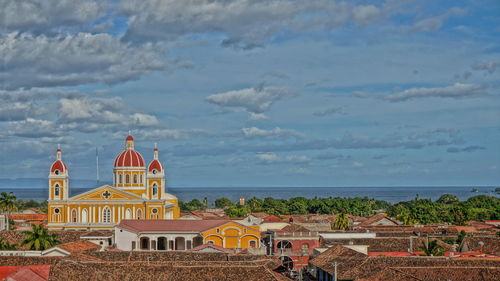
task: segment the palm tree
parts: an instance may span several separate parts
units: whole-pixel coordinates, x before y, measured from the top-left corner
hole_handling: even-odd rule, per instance
[[[9,220],[8,218],[11,212],[16,211],[17,211],[17,207],[15,203],[16,203],[17,199],[13,194],[12,192],[9,193],[5,192],[1,192],[0,195],[0,211],[7,213],[6,226],[8,231],[9,229]]]
[[[47,229],[42,225],[37,226],[32,224],[32,231],[25,231],[21,232],[27,237],[22,241],[22,245],[31,250],[35,250],[39,251],[51,248],[60,243],[61,243],[57,238],[57,234],[49,234]]]
[[[349,228],[350,224],[349,218],[347,216],[345,212],[340,212],[335,219],[331,226],[333,230],[345,230]]]
[[[0,240],[0,250],[4,251],[5,250],[16,250],[16,244],[10,244],[10,242],[6,241],[4,241],[1,237]]]
[[[424,245],[420,247],[420,251],[421,249],[423,251],[425,256],[443,256],[444,254],[444,248],[436,243],[438,243],[439,242],[435,239],[431,241],[430,242],[428,236],[427,239],[424,243]]]

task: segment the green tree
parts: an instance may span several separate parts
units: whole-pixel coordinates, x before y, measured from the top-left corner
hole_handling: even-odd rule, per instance
[[[10,244],[8,241],[4,241],[3,238],[0,238],[0,250],[5,251],[12,250],[16,250],[16,244]]]
[[[443,204],[452,204],[458,202],[459,202],[459,198],[457,196],[450,194],[444,194],[435,202]]]
[[[25,237],[21,244],[30,250],[35,250],[39,251],[51,248],[60,243],[57,239],[57,234],[49,234],[47,229],[42,225],[37,226],[35,225],[31,225],[32,229],[31,231],[23,231],[22,233]]]
[[[411,215],[408,209],[401,207],[399,212],[396,218],[400,221],[405,225],[414,225],[418,223]]]
[[[220,208],[233,207],[234,205],[234,204],[230,199],[223,197],[224,198],[219,198],[215,200],[215,204],[216,208]]]
[[[199,210],[205,209],[204,208],[204,204],[197,199],[193,199],[187,203],[187,205],[190,211]]]
[[[240,218],[244,217],[249,213],[252,211],[248,208],[246,207],[236,206],[238,207],[234,207],[226,208],[224,211],[226,215],[231,217],[232,218]]]
[[[425,256],[443,256],[444,254],[444,249],[442,246],[438,245],[438,241],[436,239],[429,241],[429,240],[428,236],[427,239],[424,243],[424,245],[420,247],[420,250],[423,251]]]
[[[253,211],[251,212],[257,212],[262,210],[263,200],[259,199],[255,197],[252,198],[246,201],[246,203],[248,207]]]
[[[342,213],[338,213],[336,217],[331,226],[332,230],[345,230],[349,228],[350,224],[349,218],[347,216],[345,212],[340,212]]]
[[[16,205],[17,198],[14,196],[12,192],[9,193],[5,192],[1,192],[0,195],[0,211],[7,214],[7,218],[9,216],[11,212],[17,211],[18,209]],[[9,220],[7,220],[7,229],[11,229],[9,227]]]

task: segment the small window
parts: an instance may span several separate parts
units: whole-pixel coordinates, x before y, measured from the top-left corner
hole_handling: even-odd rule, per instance
[[[213,245],[214,243],[214,241],[210,240],[206,242],[208,243],[207,244]]]
[[[126,177],[126,184],[129,184],[130,182],[130,175],[127,174]]]
[[[154,185],[153,183],[152,194],[154,196],[156,196],[158,193],[158,187],[156,183]]]
[[[122,179],[122,175],[120,173],[119,178],[119,183],[122,184],[123,183]]]
[[[153,169],[152,172],[153,174],[157,174],[158,171],[155,169]]]
[[[217,233],[220,233],[220,229],[218,227],[216,230]]]
[[[155,214],[159,213],[158,212],[158,211],[155,207],[153,210],[152,208],[152,213]]]
[[[99,244],[102,245],[103,245],[103,241],[100,241]]]
[[[60,194],[60,188],[59,184],[57,184],[55,185],[54,194],[55,196],[59,196]]]
[[[134,184],[137,184],[138,181],[137,176],[138,175],[134,174],[133,179]]]
[[[110,223],[111,221],[111,209],[110,211],[109,207],[105,207],[102,212],[102,222],[105,223]]]
[[[60,209],[59,208],[55,208],[54,211],[55,214],[59,214],[60,213]]]
[[[55,170],[54,172],[57,176],[58,174],[59,176],[60,172],[59,170]]]

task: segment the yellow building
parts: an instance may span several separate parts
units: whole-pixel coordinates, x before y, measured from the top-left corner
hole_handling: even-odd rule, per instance
[[[165,220],[157,221],[133,220],[123,220],[120,224],[116,226],[114,235],[116,248],[125,251],[148,251],[155,250],[159,251],[178,250],[188,250],[204,244],[210,244],[229,249],[236,249],[261,248],[261,234],[257,226],[246,226],[230,220]]]
[[[153,158],[146,170],[145,161],[141,154],[134,149],[134,139],[129,135],[126,139],[125,149],[115,158],[113,173],[113,186],[105,185],[69,198],[70,185],[68,168],[62,160],[62,151],[58,147],[56,155],[56,161],[52,164],[49,175],[48,224],[49,230],[76,229],[112,229],[123,219],[155,220],[160,219],[178,219],[180,215],[177,198],[173,195],[166,192],[165,170],[158,158],[158,148],[153,149]]]

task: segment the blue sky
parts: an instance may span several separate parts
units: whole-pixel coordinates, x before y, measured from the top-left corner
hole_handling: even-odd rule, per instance
[[[59,142],[73,179],[95,179],[95,148],[100,150],[100,177],[111,181],[113,159],[122,149],[129,129],[136,139],[136,147],[150,162],[154,143],[158,143],[170,186],[275,186],[498,185],[500,180],[500,1],[357,1],[303,0],[165,1],[143,0],[103,1],[35,0],[27,1],[3,0],[0,7],[0,178],[45,178]]]

